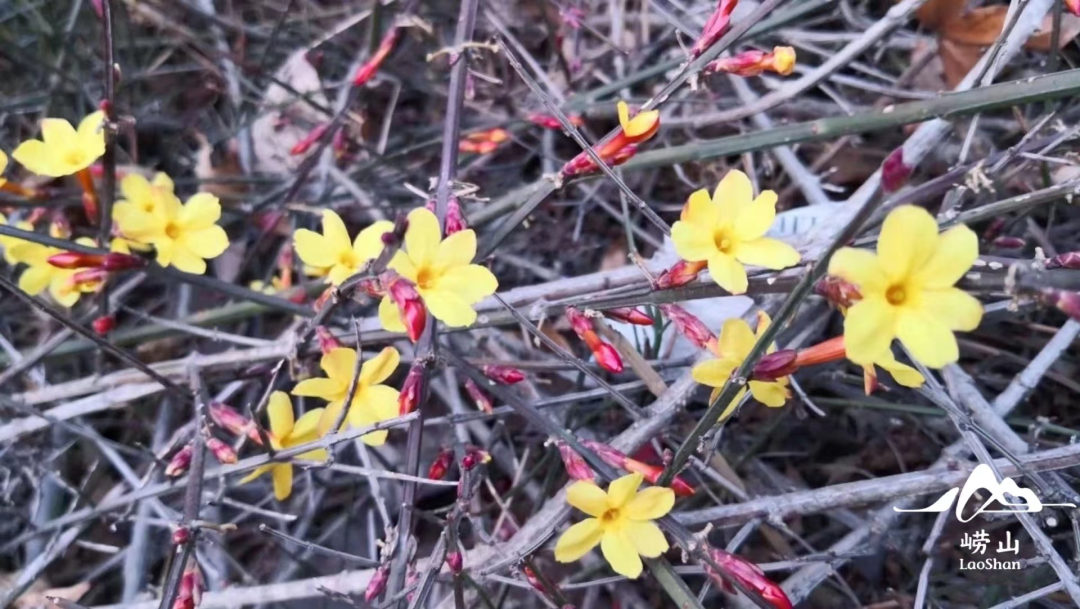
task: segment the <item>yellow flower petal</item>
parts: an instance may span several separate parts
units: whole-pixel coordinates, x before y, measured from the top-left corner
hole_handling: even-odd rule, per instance
[[[186,248],[180,242],[172,241],[173,250],[170,264],[177,269],[183,272],[199,275],[205,274],[207,266],[205,260]]]
[[[296,421],[287,437],[283,443],[286,447],[306,443],[315,440],[318,434],[318,425],[324,408],[316,408],[305,413]]]
[[[326,245],[334,251],[339,252],[351,249],[351,241],[344,223],[338,214],[332,210],[327,209],[323,211],[322,221],[323,233],[326,240]]]
[[[74,127],[67,120],[54,118],[46,118],[41,121],[41,130],[42,140],[48,145],[53,146],[74,145],[77,138],[77,133]],[[91,115],[85,118],[89,119],[95,115]]]
[[[571,526],[558,540],[555,549],[555,558],[557,562],[566,563],[576,561],[586,554],[599,544],[603,533],[598,519],[590,518]]]
[[[748,286],[748,280],[744,266],[732,256],[724,253],[716,253],[708,259],[708,266],[710,275],[719,286],[734,295],[744,294]]]
[[[396,271],[402,276],[414,283],[417,283],[418,271],[412,260],[405,252],[398,250],[392,258],[388,266],[392,270]]]
[[[180,211],[177,220],[178,226],[188,230],[195,230],[207,228],[214,225],[221,217],[221,208],[218,198],[210,193],[200,192],[189,198]]]
[[[692,370],[692,376],[695,382],[712,387],[722,387],[731,376],[732,372],[739,366],[739,360],[724,358],[726,359],[715,359],[702,362],[694,366]]]
[[[318,436],[324,436],[331,432],[334,424],[338,418],[344,405],[344,398],[342,398],[328,403],[321,415],[318,424]],[[347,422],[343,421],[340,427],[344,427]],[[341,391],[343,393],[348,389],[346,388]]]
[[[637,554],[650,558],[657,558],[669,549],[669,545],[659,527],[654,522],[628,522],[623,530],[624,535],[632,544]]]
[[[239,481],[239,484],[245,484],[257,478],[267,472],[270,471],[274,464],[269,464],[260,466],[259,466],[254,470],[246,476]]]
[[[310,378],[302,381],[295,386],[290,394],[297,396],[315,397],[330,401],[341,398],[341,394],[345,391],[341,383],[335,380],[327,378]]]
[[[672,227],[671,239],[677,254],[684,260],[695,262],[707,260],[719,253],[713,238],[712,234],[698,225],[685,221],[677,221]]]
[[[775,209],[778,198],[776,193],[771,190],[765,190],[739,213],[734,222],[734,231],[740,241],[747,241],[757,239],[763,236],[774,222],[776,213]]]
[[[88,155],[94,156],[95,159],[104,154],[105,139],[104,132],[104,125],[105,115],[103,111],[97,111],[84,117],[77,128],[77,132],[80,148],[84,149]]]
[[[293,469],[292,464],[276,464],[273,466],[272,475],[275,498],[279,501],[284,501],[290,496],[293,482]]]
[[[959,359],[958,345],[952,331],[938,319],[921,311],[906,308],[901,311],[896,324],[896,335],[914,358],[925,366],[936,369],[955,362]]]
[[[905,205],[897,208],[888,214],[883,224],[877,248],[879,263],[885,270],[890,280],[897,281],[907,277],[922,267],[934,252],[938,238],[938,228],[934,219],[926,210],[915,206]]]
[[[625,505],[624,510],[626,517],[633,521],[640,521],[655,520],[669,513],[675,502],[675,495],[672,489],[663,487],[649,487],[639,492]]]
[[[735,359],[740,363],[753,348],[756,338],[749,326],[743,319],[736,317],[725,321],[722,327],[718,345],[721,356],[726,359]]]
[[[163,172],[159,172],[155,174],[152,183],[153,187],[159,190],[160,193],[173,193],[174,189],[174,182],[168,175]]]
[[[338,347],[323,355],[320,361],[320,366],[329,378],[339,383],[340,386],[346,387],[351,383],[355,372],[357,353],[354,349],[348,348]]]
[[[329,457],[329,452],[325,449],[316,449],[297,455],[296,459],[315,461],[326,461]]]
[[[385,233],[393,231],[393,223],[389,221],[378,221],[369,226],[361,231],[354,240],[352,248],[356,258],[362,261],[367,261],[377,258],[381,253],[384,246],[382,238]]]
[[[610,508],[623,508],[635,495],[643,480],[643,476],[639,473],[632,473],[612,481],[609,486],[607,493],[607,506]]]
[[[69,308],[75,305],[82,293],[70,283],[71,276],[76,272],[72,270],[66,270],[66,272],[54,274],[51,279],[49,287],[50,296],[59,304]]]
[[[868,296],[864,294],[864,298],[849,309],[844,322],[844,340],[847,357],[857,364],[872,364],[875,358],[889,348],[889,344],[895,335],[896,313],[882,296]]]
[[[457,232],[449,236],[439,244],[435,260],[436,269],[443,270],[471,263],[476,253],[476,238],[475,233],[471,228]]]
[[[329,268],[329,272],[327,275],[327,279],[331,285],[339,285],[356,273],[360,269],[347,264],[336,264]]]
[[[400,314],[396,305],[389,296],[384,296],[380,302],[378,309],[378,315],[383,328],[388,331],[393,332],[403,333],[408,330],[401,319]]]
[[[801,257],[797,250],[790,245],[782,241],[766,237],[762,237],[751,241],[740,242],[736,247],[735,256],[740,262],[770,269],[777,270],[792,266],[798,263]]]
[[[682,211],[680,220],[706,231],[713,229],[722,223],[721,208],[712,198],[706,189],[701,189],[692,193]]]
[[[874,363],[888,372],[898,384],[907,387],[919,387],[923,385],[925,381],[924,377],[914,368],[900,362],[895,359],[890,350],[885,355],[878,358]]]
[[[52,278],[53,273],[50,269],[44,266],[29,266],[20,276],[18,285],[21,290],[33,296],[38,295],[48,287]]]
[[[271,430],[275,436],[281,439],[287,438],[293,430],[295,421],[292,403],[287,394],[281,391],[274,391],[270,396],[267,407],[267,411]]]
[[[64,174],[55,174],[53,167],[52,153],[41,140],[27,140],[19,145],[12,153],[13,158],[33,173],[50,177],[58,177]]]
[[[607,494],[594,483],[585,481],[577,481],[567,489],[566,501],[570,505],[596,518],[602,517],[608,508]]]
[[[470,304],[474,304],[495,293],[498,288],[497,278],[485,267],[473,264],[462,266],[456,266],[445,271],[439,279],[438,284],[438,290],[448,290],[458,295],[461,299]]]
[[[601,545],[602,553],[614,571],[630,579],[635,579],[640,576],[643,568],[642,562],[633,544],[624,534],[611,531],[605,531],[601,539]]]
[[[785,388],[781,383],[773,382],[749,381],[749,389],[753,397],[759,402],[769,407],[780,407],[785,404],[787,397],[787,392]]]
[[[921,303],[922,312],[926,315],[934,317],[950,329],[956,331],[971,331],[978,327],[983,313],[983,306],[979,300],[960,289],[950,287],[938,290],[925,290],[921,296]]]
[[[436,216],[425,208],[417,208],[410,212],[408,218],[409,225],[405,235],[405,244],[408,256],[416,267],[429,267],[434,265],[441,240],[441,230]]]
[[[962,225],[953,228],[940,235],[933,253],[923,266],[916,271],[913,277],[913,281],[927,288],[943,288],[952,286],[971,268],[978,256],[978,238],[972,230]]]
[[[878,256],[869,250],[844,247],[837,251],[830,260],[828,273],[856,285],[863,295],[874,293],[884,293],[887,287],[888,278],[884,269],[879,262]]]
[[[7,154],[0,150],[0,175],[6,170],[8,163],[8,159]],[[0,219],[0,223],[6,223],[6,218],[1,220]],[[0,218],[2,218],[2,214],[0,214]]]
[[[174,241],[168,238],[154,238],[151,242],[154,247],[156,256],[156,262],[160,265],[164,267],[170,266],[173,262],[176,249]]]
[[[733,222],[740,214],[744,208],[750,205],[754,198],[752,183],[746,174],[738,170],[730,170],[719,183],[713,194],[713,200],[718,206],[721,211],[721,216]]]
[[[366,385],[373,385],[385,381],[396,369],[400,362],[400,353],[393,347],[385,347],[378,355],[363,363],[360,374],[360,382]]]
[[[420,289],[419,291],[429,312],[437,319],[449,327],[469,327],[475,322],[477,315],[468,302],[454,292],[442,289],[434,290],[428,290]]]
[[[198,257],[206,259],[213,259],[225,252],[229,245],[229,241],[226,233],[222,227],[214,225],[202,229],[191,231],[185,231],[179,235],[177,241],[180,246]]]
[[[120,183],[120,190],[125,200],[131,204],[140,207],[144,207],[148,212],[152,207],[153,200],[150,182],[144,177],[137,173],[132,173],[123,177]]]

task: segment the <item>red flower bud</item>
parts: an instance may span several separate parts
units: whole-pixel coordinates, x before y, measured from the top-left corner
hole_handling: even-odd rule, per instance
[[[800,350],[797,353],[794,364],[796,369],[807,366],[839,361],[846,357],[846,352],[843,335],[841,335],[817,344]]]
[[[107,280],[109,272],[99,267],[97,268],[90,268],[78,271],[70,277],[70,282],[76,286],[95,286],[100,284]]]
[[[719,0],[717,8],[707,21],[702,34],[690,50],[690,59],[695,59],[719,40],[729,28],[731,15],[737,4],[737,0]]]
[[[501,144],[510,138],[509,132],[501,128],[495,128],[487,130],[468,134],[459,142],[459,151],[468,153],[485,154],[492,152]]]
[[[420,401],[423,389],[424,373],[424,368],[421,363],[414,361],[410,368],[401,388],[398,399],[399,403],[399,416],[403,416],[412,412],[416,409]]]
[[[469,228],[463,215],[460,203],[456,196],[451,195],[448,201],[445,223],[445,235],[448,236]]]
[[[882,188],[886,193],[894,192],[900,189],[908,180],[914,168],[904,163],[903,146],[891,152],[883,163],[881,168],[882,174],[881,180]]]
[[[232,464],[237,462],[238,458],[236,453],[230,445],[214,437],[211,437],[206,439],[206,447],[213,455],[216,460],[221,464]]]
[[[815,293],[823,297],[832,304],[842,310],[849,308],[861,299],[861,294],[856,286],[836,276],[828,275],[817,282],[814,289]]]
[[[466,392],[474,402],[479,409],[488,414],[493,413],[493,404],[489,396],[484,392],[480,388],[472,379],[466,378],[464,384]]]
[[[211,401],[208,408],[211,419],[218,426],[238,436],[245,435],[257,444],[262,446],[262,440],[254,422],[224,403]]]
[[[49,264],[55,267],[63,269],[76,269],[98,267],[102,265],[104,261],[104,256],[97,254],[89,254],[77,252],[63,252],[49,257],[47,260]]]
[[[303,154],[307,152],[323,137],[330,126],[330,123],[321,123],[313,128],[298,142],[291,148],[289,154],[294,156]]]
[[[1025,247],[1026,241],[1021,238],[1009,236],[1000,236],[995,238],[992,244],[997,248],[1008,249],[1017,249]]]
[[[594,473],[581,456],[572,448],[564,442],[557,442],[559,452],[565,468],[570,479],[594,482],[595,478]]]
[[[756,76],[768,71],[787,76],[793,72],[796,60],[796,54],[792,47],[778,47],[771,52],[767,52],[756,50],[746,51],[731,57],[720,58],[708,64],[703,70],[704,74],[726,73],[744,77]]]
[[[1042,293],[1042,300],[1048,305],[1053,306],[1072,318],[1080,321],[1080,293],[1058,290],[1051,288],[1045,288]]]
[[[982,239],[986,241],[993,241],[1001,232],[1005,227],[1007,223],[1005,219],[1000,217],[997,217],[992,220],[982,234]]]
[[[448,448],[443,448],[436,456],[429,468],[427,478],[433,480],[443,480],[452,462],[454,454],[452,449]]]
[[[390,564],[381,564],[372,576],[365,590],[364,596],[365,602],[371,603],[383,593],[386,589],[390,574]]]
[[[499,384],[508,385],[515,384],[524,380],[526,376],[519,370],[512,367],[500,365],[483,365],[481,370],[485,376]]]
[[[324,355],[329,353],[335,349],[341,348],[344,346],[332,333],[327,327],[321,325],[316,327],[316,334],[320,350]]]
[[[1065,6],[1073,15],[1080,16],[1080,0],[1065,0]]]
[[[491,460],[491,455],[486,451],[474,446],[466,446],[466,453],[461,462],[461,467],[463,471],[469,471],[481,464],[488,464]]]
[[[189,443],[183,447],[172,457],[165,470],[165,474],[170,477],[178,477],[184,474],[190,466],[193,455],[193,445]]]
[[[717,338],[704,324],[701,320],[678,305],[670,304],[661,304],[660,309],[674,325],[678,332],[700,348],[708,349],[716,344]]]
[[[795,350],[785,349],[764,355],[754,367],[751,374],[752,380],[771,382],[790,375],[797,371],[799,367],[797,362],[798,354]]]
[[[653,325],[654,321],[650,316],[636,308],[628,307],[621,307],[602,311],[602,314],[606,317],[630,324],[644,326],[649,326]]]
[[[707,261],[695,262],[680,261],[662,273],[656,280],[656,288],[660,290],[670,289],[686,285],[696,280],[701,271],[705,269],[707,265]]]
[[[727,576],[740,582],[744,587],[755,592],[776,609],[792,609],[792,605],[783,589],[777,584],[766,577],[761,569],[755,564],[735,555],[716,548],[709,548],[709,557]],[[735,593],[734,588],[707,562],[704,567],[707,574],[726,590],[730,593]]]
[[[584,340],[585,335],[594,332],[591,320],[575,307],[569,306],[565,309],[566,316],[571,325],[572,330],[581,338]]]
[[[547,129],[558,130],[562,130],[562,125],[556,117],[549,114],[535,113],[528,116],[529,121],[539,126]],[[578,127],[584,124],[582,117],[576,114],[568,114],[567,117],[571,125]]]
[[[599,366],[604,369],[612,373],[622,373],[624,366],[618,351],[613,346],[605,342],[599,342],[592,350],[594,356]]]
[[[101,268],[107,271],[119,271],[145,267],[147,262],[142,258],[132,255],[115,252],[111,252],[104,255]]]
[[[375,74],[381,65],[392,51],[395,45],[402,35],[402,28],[395,26],[390,29],[383,37],[378,48],[369,60],[358,69],[353,78],[353,87],[363,87]]]
[[[1046,263],[1045,268],[1050,269],[1062,268],[1069,269],[1080,269],[1080,252],[1067,252],[1050,258]]]
[[[172,607],[174,609],[193,609],[200,604],[203,591],[205,587],[198,567],[194,560],[189,561],[181,577],[177,595]]]
[[[99,316],[93,320],[92,325],[93,329],[97,334],[102,336],[106,335],[115,328],[116,322],[115,318],[112,316]]]
[[[407,330],[409,338],[414,342],[418,341],[425,328],[427,313],[419,293],[413,284],[400,276],[396,277],[389,281],[387,288],[389,296],[397,306],[402,320]]]
[[[447,553],[445,560],[447,566],[453,574],[457,574],[461,572],[463,568],[463,556],[461,552],[455,551]]]
[[[185,544],[191,539],[191,532],[189,528],[184,526],[182,526],[173,531],[172,538],[172,544],[179,546]]]
[[[532,568],[526,565],[522,567],[522,570],[528,583],[536,590],[545,595],[548,594],[546,589],[542,582]]]
[[[614,467],[620,468],[633,473],[639,473],[649,482],[655,484],[663,472],[663,467],[646,464],[631,458],[620,451],[606,444],[590,440],[581,440],[582,445],[593,451],[606,463]],[[677,475],[669,487],[679,496],[689,496],[695,493],[693,487],[682,478]]]

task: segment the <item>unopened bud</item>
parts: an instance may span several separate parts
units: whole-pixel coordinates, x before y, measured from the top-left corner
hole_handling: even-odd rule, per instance
[[[1076,16],[1080,16],[1080,0],[1065,0],[1064,4],[1069,11],[1071,13]]]
[[[460,468],[464,471],[469,471],[481,464],[488,464],[491,460],[491,456],[489,452],[471,445],[466,447],[465,455],[462,460]]]
[[[398,399],[399,405],[399,416],[403,416],[412,412],[417,408],[423,392],[424,368],[422,364],[415,360],[410,368],[401,388]]]
[[[913,167],[906,164],[904,158],[903,146],[901,146],[890,153],[882,164],[881,169],[881,179],[882,189],[887,193],[895,192],[905,185],[913,172]]]
[[[592,347],[592,352],[599,366],[605,370],[612,373],[620,373],[624,370],[624,366],[618,351],[611,345],[605,342],[601,342]]]
[[[743,52],[733,56],[718,59],[708,64],[703,70],[704,74],[725,73],[745,77],[756,76],[768,71],[786,76],[793,72],[796,61],[796,53],[792,47],[782,47],[778,46],[771,52],[766,52],[755,50]]]
[[[325,355],[336,349],[345,347],[332,333],[327,327],[321,325],[316,327],[316,335],[321,353]]]
[[[670,268],[663,272],[656,280],[656,287],[660,290],[670,289],[683,286],[695,281],[700,273],[708,266],[706,261],[693,262],[683,261],[679,261]]]
[[[232,447],[228,444],[215,437],[211,437],[206,439],[206,447],[213,455],[216,460],[221,464],[233,464],[237,462],[238,458],[236,453]]]
[[[751,374],[752,380],[771,382],[793,374],[798,368],[797,358],[799,354],[794,350],[788,348],[764,355],[754,367]]]
[[[535,113],[528,116],[528,120],[533,123],[546,129],[559,130],[563,128],[561,123],[556,117],[549,114]],[[580,127],[584,122],[581,116],[576,114],[567,114],[570,124],[576,127]]]
[[[245,435],[259,445],[264,444],[254,422],[226,404],[212,400],[208,406],[210,417],[217,425],[235,435],[241,436]]]
[[[842,310],[849,308],[861,299],[861,294],[856,286],[836,276],[828,275],[818,281],[815,285],[814,289],[815,293],[823,297],[830,303]]]
[[[427,478],[433,480],[441,480],[445,478],[453,459],[453,450],[449,448],[443,448],[436,456],[429,468]]]
[[[477,408],[488,414],[493,413],[493,404],[489,396],[479,388],[479,387],[472,379],[466,378],[464,384],[466,392],[473,401]]]
[[[109,273],[104,268],[99,267],[95,268],[90,268],[78,271],[70,277],[70,281],[72,285],[82,287],[95,286],[100,284],[107,280]]]
[[[202,594],[204,590],[204,583],[197,565],[193,559],[189,561],[181,577],[176,599],[173,604],[173,609],[193,609],[201,603]]]
[[[178,477],[184,474],[190,466],[194,450],[193,445],[190,443],[180,449],[172,458],[169,462],[165,470],[165,474],[170,477]]]
[[[325,134],[330,125],[329,123],[322,123],[310,130],[308,134],[293,146],[290,150],[290,155],[300,155],[309,151]]]
[[[990,221],[987,227],[983,232],[981,238],[985,241],[993,241],[1001,232],[1007,224],[1006,220],[1000,216]]]
[[[353,77],[353,87],[362,87],[376,74],[379,68],[389,55],[400,38],[403,31],[402,27],[394,26],[383,37],[378,48],[368,61],[359,68]]]
[[[1026,246],[1026,241],[1022,238],[1010,236],[999,236],[992,241],[993,246],[1003,249],[1019,249]]]
[[[1051,288],[1045,288],[1042,293],[1042,298],[1045,303],[1058,309],[1073,319],[1080,321],[1080,293],[1058,290]]]
[[[580,310],[575,307],[569,306],[565,310],[566,316],[571,325],[572,330],[583,340],[586,334],[594,332],[591,320],[584,315]]]
[[[798,351],[795,360],[794,365],[796,369],[808,366],[815,365],[843,360],[846,356],[846,352],[843,335],[840,335]]]
[[[646,464],[626,456],[622,468],[628,471],[641,474],[645,480],[651,484],[655,484],[663,474],[664,467],[656,465]],[[672,480],[669,486],[677,496],[691,496],[696,493],[693,488],[686,480],[679,476],[675,476]]]
[[[405,326],[409,337],[414,342],[418,341],[426,326],[427,313],[419,293],[416,289],[415,285],[400,276],[396,276],[383,284],[387,286],[388,295],[397,306],[401,319]]]
[[[643,312],[636,308],[628,307],[620,307],[601,311],[605,317],[626,323],[643,326],[651,326],[655,322],[652,318]]]
[[[546,589],[542,582],[532,568],[526,565],[522,567],[522,571],[528,583],[536,590],[545,595],[548,594]]]
[[[172,532],[172,544],[179,546],[188,543],[191,537],[191,532],[189,528],[185,526],[181,526]]]
[[[92,321],[92,325],[93,329],[98,335],[102,336],[106,335],[114,329],[116,324],[115,316],[107,315],[105,316],[99,316]]]
[[[381,595],[386,589],[390,574],[390,564],[382,564],[376,569],[369,582],[365,590],[364,596],[365,602],[371,603]]]
[[[690,50],[690,59],[695,59],[719,40],[728,29],[730,23],[731,15],[737,4],[737,0],[719,0],[717,7],[707,21],[701,35]]]
[[[50,265],[57,268],[66,269],[76,269],[97,267],[104,263],[104,255],[75,252],[63,252],[50,256],[47,260]]]
[[[783,589],[777,584],[766,577],[760,567],[738,556],[716,548],[709,548],[709,557],[723,572],[727,576],[738,581],[745,587],[754,592],[776,609],[792,609],[792,604]],[[704,563],[704,570],[717,583],[730,593],[735,593],[734,589],[711,564]]]
[[[506,385],[510,385],[518,383],[524,380],[525,376],[523,372],[513,367],[500,365],[484,365],[480,369],[486,377],[500,384]]]
[[[459,151],[462,152],[480,154],[486,154],[494,151],[504,142],[508,140],[510,136],[506,130],[501,128],[494,128],[488,130],[467,134],[459,143]]]
[[[447,566],[453,574],[457,574],[461,572],[463,568],[463,557],[462,552],[457,551],[447,553],[445,560]]]
[[[447,204],[447,212],[445,222],[445,235],[448,236],[469,228],[464,217],[460,203],[456,196],[451,195]]]
[[[564,442],[559,441],[558,444],[558,449],[565,468],[570,479],[583,481],[594,482],[595,478],[594,473],[581,456],[572,448]]]
[[[670,304],[661,304],[660,309],[672,323],[680,334],[700,348],[705,349],[711,349],[716,343],[717,338],[713,332],[709,330],[701,320],[678,305]]]
[[[1069,269],[1080,269],[1080,252],[1073,251],[1061,254],[1051,257],[1046,263],[1045,268],[1050,269],[1062,268]]]

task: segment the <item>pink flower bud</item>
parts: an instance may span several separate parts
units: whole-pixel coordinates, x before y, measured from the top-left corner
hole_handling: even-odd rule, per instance
[[[398,399],[399,403],[399,416],[403,416],[412,412],[417,408],[423,392],[424,368],[421,363],[414,361],[410,368],[401,388]]]
[[[706,261],[696,262],[680,261],[664,272],[656,279],[656,287],[661,290],[670,289],[683,286],[695,281],[700,273],[707,265]]]
[[[456,196],[451,195],[448,200],[447,211],[445,222],[445,235],[448,236],[469,228],[464,217],[460,203]]]
[[[843,360],[846,356],[846,352],[843,335],[840,335],[803,349],[798,351],[794,362],[794,368],[798,368]]]
[[[211,420],[220,427],[238,436],[245,435],[257,444],[262,446],[262,441],[254,422],[224,403],[211,401],[208,407]]]
[[[173,531],[172,538],[172,544],[179,546],[188,543],[191,537],[191,532],[189,528],[185,526],[182,526]]]
[[[353,87],[362,87],[375,75],[382,64],[392,51],[402,34],[402,28],[395,26],[390,29],[383,37],[378,48],[368,61],[360,67],[354,75],[353,82]]]
[[[707,348],[716,343],[717,337],[704,324],[701,320],[678,305],[670,304],[663,304],[659,307],[666,317],[672,322],[679,333],[700,348]]]
[[[547,129],[558,130],[562,130],[562,125],[556,117],[549,114],[535,113],[528,116],[529,121],[539,126]],[[572,125],[578,127],[584,124],[582,117],[576,114],[568,114],[567,117]]]
[[[461,552],[455,551],[447,553],[445,560],[447,566],[453,574],[457,574],[461,572],[463,568],[463,556]]]
[[[365,590],[364,596],[365,602],[371,603],[381,595],[386,589],[390,574],[390,564],[382,564],[376,570],[372,576]]]
[[[294,156],[303,154],[309,151],[323,137],[330,126],[330,123],[322,123],[317,125],[312,129],[298,142],[291,148],[289,154]]]
[[[493,412],[493,404],[489,396],[479,388],[479,387],[472,379],[466,378],[464,384],[465,390],[478,408],[489,415]]]
[[[486,377],[500,384],[507,385],[515,384],[524,380],[526,376],[519,370],[512,367],[500,365],[485,365],[480,368]]]
[[[236,453],[230,445],[214,437],[211,437],[206,439],[206,447],[213,455],[216,460],[221,464],[232,464],[237,462],[238,458]]]
[[[1064,5],[1073,15],[1080,16],[1080,0],[1065,0]]]
[[[565,310],[566,316],[571,325],[572,330],[581,338],[584,340],[585,334],[594,333],[592,322],[579,310],[575,307],[569,306]]]
[[[387,288],[389,296],[397,306],[402,320],[406,328],[409,338],[414,342],[418,341],[425,328],[427,313],[420,295],[413,284],[404,278],[398,276],[389,281]]]
[[[173,604],[173,609],[193,609],[200,604],[203,591],[205,587],[198,567],[194,560],[190,560],[181,577],[177,596]]]
[[[644,326],[651,326],[655,322],[652,318],[643,312],[636,308],[628,307],[621,307],[602,311],[602,314],[606,317],[630,324]]]
[[[633,473],[639,473],[651,483],[655,484],[662,474],[664,468],[659,466],[646,464],[631,458],[620,451],[606,444],[589,440],[581,440],[582,445],[593,451],[606,463],[614,467],[620,468]],[[693,487],[681,477],[677,476],[672,481],[670,487],[678,496],[689,496],[695,493]]]
[[[702,34],[692,47],[690,53],[691,60],[697,58],[719,40],[729,28],[731,15],[737,4],[737,0],[719,0],[717,8],[707,21]]]
[[[436,456],[429,468],[427,478],[433,480],[443,480],[448,471],[453,459],[453,450],[449,448],[443,448]]]
[[[997,248],[1006,249],[1019,249],[1026,246],[1026,241],[1021,238],[1009,236],[1000,236],[995,238],[992,244]]]
[[[618,351],[611,345],[605,342],[599,342],[592,350],[594,356],[599,366],[605,370],[612,373],[620,373],[624,370],[624,366]]]
[[[316,327],[316,333],[320,351],[325,355],[336,349],[341,348],[344,346],[332,333],[327,327],[321,325]]]
[[[777,584],[766,577],[761,569],[755,564],[735,555],[716,548],[709,548],[709,555],[712,561],[729,577],[738,581],[748,589],[758,593],[761,597],[776,609],[792,609],[792,605],[783,589]],[[734,593],[734,588],[710,565],[706,563],[704,567],[707,574],[726,590],[730,593]]]
[[[882,188],[886,193],[894,192],[900,189],[908,180],[913,171],[913,167],[907,165],[904,161],[903,146],[891,152],[883,163],[881,168],[882,174],[881,180]]]
[[[115,317],[111,316],[99,316],[92,321],[93,330],[100,336],[105,336],[115,328],[116,322]]]
[[[91,254],[76,252],[62,252],[51,256],[47,260],[50,265],[62,269],[75,269],[99,267],[104,263],[104,256],[97,254]]]
[[[491,460],[491,455],[486,451],[475,446],[466,446],[465,454],[461,463],[461,469],[464,471],[469,471],[481,464],[488,464]]]
[[[562,460],[565,468],[570,479],[575,480],[594,482],[595,478],[594,473],[581,456],[568,445],[564,442],[559,441],[557,445]]]
[[[1080,269],[1080,252],[1067,252],[1050,258],[1046,263],[1045,268],[1050,269],[1062,268],[1069,269]]]
[[[744,77],[756,76],[768,71],[787,76],[793,72],[796,61],[796,54],[792,47],[778,47],[771,52],[767,52],[756,50],[746,51],[731,57],[720,58],[708,64],[703,70],[704,74],[726,73]]]
[[[184,474],[190,466],[193,455],[193,445],[189,443],[183,447],[172,457],[165,470],[165,474],[170,477],[178,477]]]
[[[793,374],[799,367],[797,362],[798,354],[795,350],[785,349],[764,355],[754,367],[751,376],[752,380],[771,382]]]

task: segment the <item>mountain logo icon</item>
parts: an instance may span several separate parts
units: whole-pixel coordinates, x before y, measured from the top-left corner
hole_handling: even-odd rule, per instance
[[[954,503],[957,520],[967,523],[980,514],[987,513],[1023,512],[1032,513],[1040,512],[1045,507],[1078,507],[1073,503],[1051,504],[1043,504],[1032,490],[1018,486],[1010,477],[998,482],[991,468],[985,464],[980,464],[971,473],[962,488],[952,488],[931,505],[923,508],[911,509],[893,508],[895,512],[908,513],[939,513],[947,511]],[[973,494],[981,490],[987,491],[990,495],[971,515],[965,518],[962,513],[964,507]],[[1006,509],[987,509],[994,501],[1006,507]],[[1011,495],[1012,499],[1006,496]]]

